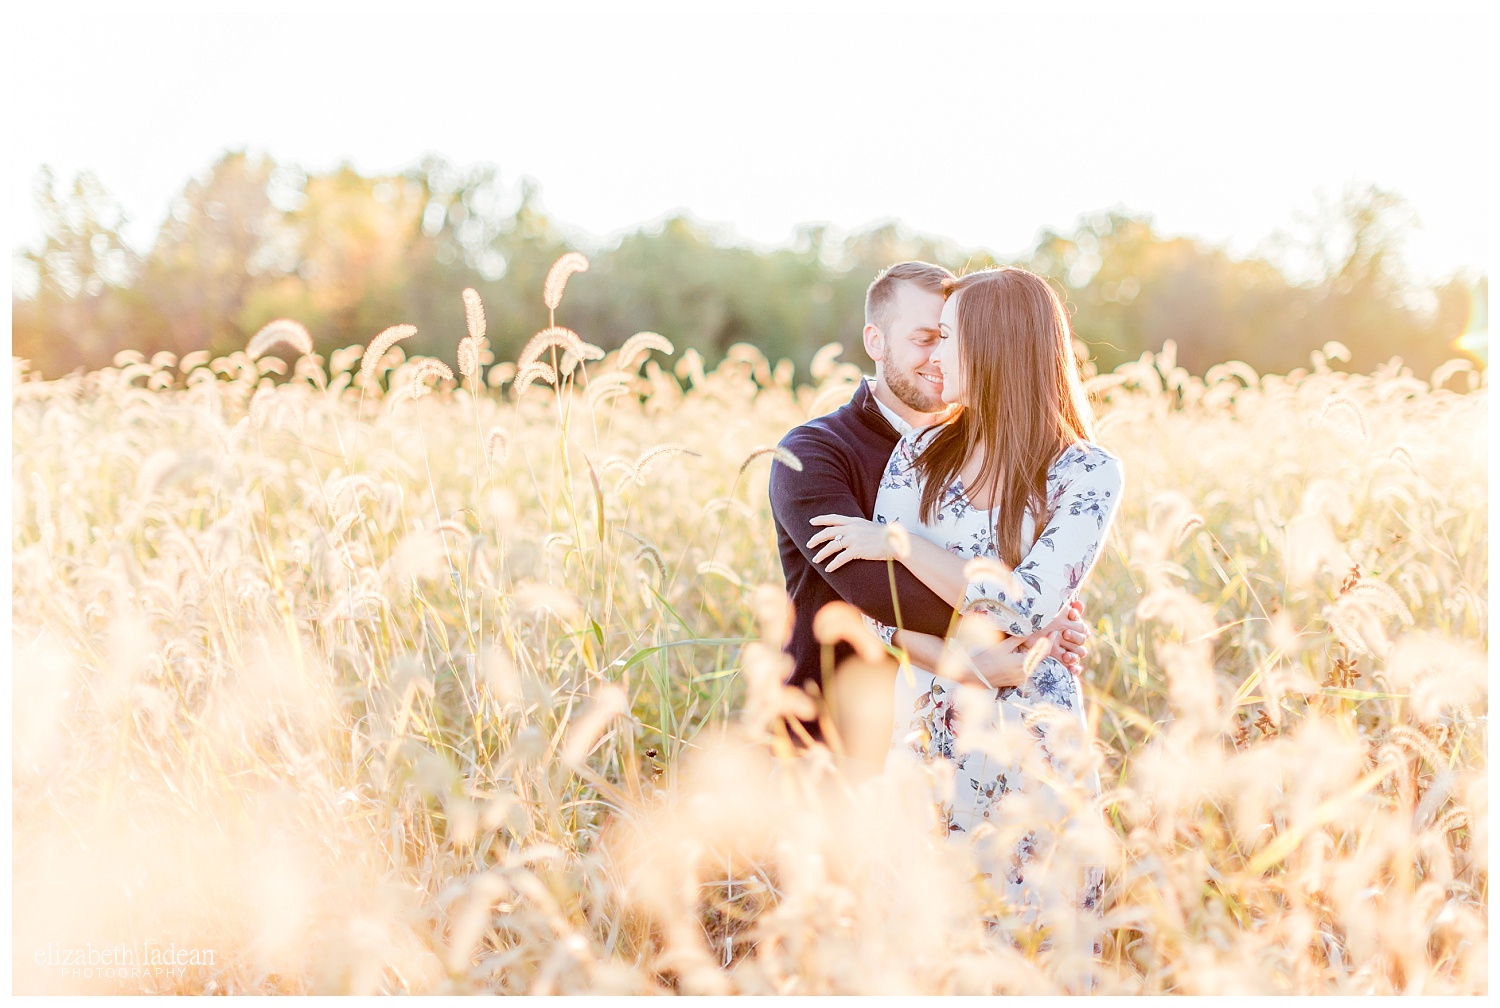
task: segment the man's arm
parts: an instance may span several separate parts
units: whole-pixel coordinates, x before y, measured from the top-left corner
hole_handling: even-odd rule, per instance
[[[773,513],[809,564],[832,586],[842,599],[882,623],[944,637],[954,616],[954,609],[925,586],[899,562],[855,560],[829,573],[811,560],[819,547],[807,548],[807,540],[819,530],[809,520],[823,514],[865,515],[853,491],[842,455],[812,436],[782,443],[803,465],[798,472],[778,460],[771,463],[770,496]],[[892,598],[891,579],[893,571],[900,612],[899,621]]]

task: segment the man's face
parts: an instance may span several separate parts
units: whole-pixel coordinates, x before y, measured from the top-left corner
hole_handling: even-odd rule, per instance
[[[920,413],[937,413],[945,408],[941,372],[930,362],[939,334],[938,326],[944,303],[941,294],[927,291],[913,284],[903,282],[898,285],[888,311],[886,324],[882,329],[881,380],[902,403]]]
[[[941,309],[939,317],[940,338],[929,352],[928,370],[935,371],[942,376],[941,399],[945,404],[964,403],[965,383],[959,357],[956,308],[959,295],[955,294],[947,299]]]

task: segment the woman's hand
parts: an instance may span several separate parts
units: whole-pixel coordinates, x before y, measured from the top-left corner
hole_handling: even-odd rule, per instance
[[[808,540],[807,548],[812,549],[820,544],[825,545],[813,558],[813,564],[821,563],[825,558],[832,558],[825,570],[832,572],[853,559],[888,560],[896,558],[898,554],[889,526],[858,517],[838,515],[821,515],[811,519],[809,524],[825,526]]]
[[[1073,600],[1063,612],[1049,624],[1027,639],[1028,644],[1033,644],[1043,636],[1051,637],[1054,642],[1051,656],[1061,662],[1076,676],[1081,676],[1082,662],[1089,655],[1086,645],[1091,629],[1083,618],[1083,607],[1081,601]]]

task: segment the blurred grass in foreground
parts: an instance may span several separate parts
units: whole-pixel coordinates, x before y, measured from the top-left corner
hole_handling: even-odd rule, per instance
[[[121,354],[113,368],[51,382],[31,381],[18,361],[13,402],[14,971],[16,991],[1051,993],[1078,964],[1036,948],[1043,931],[989,935],[980,919],[1008,914],[969,879],[961,850],[933,840],[926,782],[897,774],[849,788],[823,751],[791,762],[774,756],[787,611],[766,495],[770,447],[791,426],[846,401],[859,370],[821,353],[808,386],[743,344],[707,375],[693,350],[672,363],[660,337],[608,355],[549,346],[538,362],[565,372],[559,392],[544,374],[517,396],[477,335],[461,383],[394,347],[360,377],[361,346],[285,365],[275,357]],[[1106,789],[1098,827],[1060,858],[1103,858],[1107,866],[1101,993],[1478,993],[1486,990],[1486,374],[1454,361],[1423,382],[1394,361],[1372,375],[1338,373],[1332,343],[1304,371],[1263,377],[1234,362],[1194,379],[1164,351],[1090,380],[1101,401],[1101,441],[1126,462],[1127,497],[1108,551],[1085,589],[1097,633],[1085,683]],[[71,975],[36,962],[37,949],[151,941],[214,951],[214,964],[147,980]],[[1045,930],[1063,933],[1081,922],[1051,915]]]

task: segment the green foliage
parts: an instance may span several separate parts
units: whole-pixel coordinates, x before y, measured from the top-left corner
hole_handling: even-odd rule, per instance
[[[83,174],[61,198],[44,172],[37,195],[48,226],[43,247],[25,255],[39,282],[13,301],[14,352],[48,376],[106,365],[121,350],[230,353],[271,318],[292,317],[309,327],[321,352],[368,340],[395,319],[419,327],[406,352],[448,358],[464,330],[462,306],[451,292],[473,286],[485,300],[496,359],[510,359],[549,319],[536,294],[552,261],[579,242],[540,209],[534,183],[503,187],[493,168],[459,169],[433,156],[398,176],[365,177],[346,164],[319,176],[233,151],[185,187],[150,251],[137,257],[118,236],[123,217],[94,179]],[[1265,258],[1238,258],[1194,239],[1160,235],[1149,217],[1114,211],[1084,216],[1069,235],[1046,229],[1017,263],[1055,279],[1067,295],[1077,331],[1104,372],[1175,340],[1181,365],[1198,374],[1216,362],[1240,358],[1261,372],[1290,370],[1331,339],[1350,348],[1353,366],[1367,369],[1397,354],[1422,374],[1448,359],[1472,312],[1468,277],[1428,289],[1410,283],[1399,264],[1399,243],[1407,221],[1398,197],[1373,189],[1345,195],[1313,237],[1314,277],[1296,283]],[[822,226],[804,226],[788,247],[761,251],[685,216],[674,216],[587,251],[593,264],[558,320],[611,349],[639,330],[659,331],[714,366],[737,341],[757,345],[771,360],[790,359],[802,373],[818,346],[839,341],[860,362],[863,290],[879,270],[900,259],[923,258],[962,271],[996,263],[991,254],[912,234],[892,221],[841,237]]]

